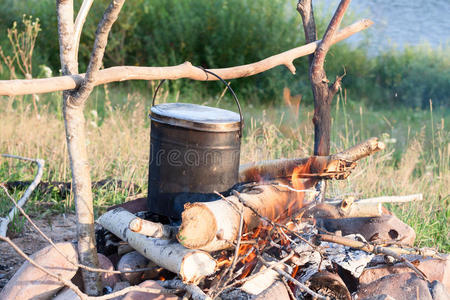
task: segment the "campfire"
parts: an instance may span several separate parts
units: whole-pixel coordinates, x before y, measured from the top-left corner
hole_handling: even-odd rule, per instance
[[[303,159],[287,159],[268,161],[241,166],[239,174],[239,184],[234,186],[227,197],[217,192],[216,200],[208,202],[194,202],[185,204],[180,225],[155,222],[154,214],[146,212],[133,213],[121,207],[114,208],[101,216],[97,222],[107,230],[105,245],[118,245],[120,240],[127,243],[129,251],[136,251],[153,263],[156,272],[141,272],[140,281],[155,279],[163,288],[187,291],[195,299],[308,299],[351,299],[351,293],[358,293],[361,297],[365,295],[359,286],[358,280],[369,269],[380,263],[377,254],[386,255],[407,264],[418,277],[429,280],[424,273],[413,264],[400,257],[401,254],[432,256],[439,260],[439,254],[432,250],[413,249],[410,236],[415,233],[411,228],[397,219],[381,206],[383,202],[400,202],[421,200],[421,195],[357,199],[348,197],[344,199],[321,199],[321,190],[316,188],[319,181],[330,179],[345,179],[356,165],[356,161],[383,149],[384,145],[375,138],[337,154],[325,157],[315,156]],[[383,220],[376,229],[367,229],[376,220]],[[109,247],[107,255],[118,251],[117,247]]]

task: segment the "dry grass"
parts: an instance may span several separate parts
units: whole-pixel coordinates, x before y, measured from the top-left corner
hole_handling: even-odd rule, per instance
[[[450,182],[449,159],[450,140],[443,117],[431,126],[419,121],[405,127],[399,119],[395,125],[391,117],[378,113],[365,112],[361,109],[342,106],[336,106],[332,152],[341,150],[370,136],[381,136],[388,144],[387,150],[361,162],[348,180],[332,183],[328,193],[337,197],[347,194],[357,194],[363,197],[423,193],[425,200],[421,203],[405,204],[390,208],[414,228],[418,234],[418,245],[436,245],[443,250],[450,251],[449,239],[449,190]],[[149,139],[148,109],[138,94],[128,95],[128,103],[120,108],[113,109],[110,105],[106,105],[101,118],[97,110],[86,109],[89,157],[93,179],[115,178],[139,185],[146,191],[148,171]],[[30,109],[17,109],[12,111],[0,111],[0,152],[45,159],[47,163],[44,180],[53,181],[70,181],[70,174],[62,118],[59,113],[41,111],[41,119],[37,119]],[[298,118],[287,109],[254,109],[248,108],[246,130],[242,146],[241,163],[283,157],[302,157],[310,154],[313,142],[310,108],[302,108]],[[0,181],[32,179],[33,172],[30,167],[14,161],[0,159]],[[126,188],[115,188],[95,192],[96,203],[99,207],[123,201],[131,194]],[[52,199],[64,203],[65,210],[72,206],[71,199]],[[419,112],[419,117],[426,121],[426,112]],[[34,203],[38,204],[41,199],[37,196]],[[430,136],[430,127],[434,128]]]

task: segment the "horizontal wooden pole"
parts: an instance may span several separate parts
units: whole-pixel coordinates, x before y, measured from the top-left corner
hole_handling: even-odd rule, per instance
[[[158,80],[167,79],[172,80],[185,78],[202,81],[209,81],[218,80],[214,76],[210,76],[201,69],[194,66],[189,62],[184,63],[176,66],[160,67],[150,67],[120,66],[107,68],[99,71],[96,76],[94,84],[95,86],[108,83],[132,80]],[[246,77],[261,73],[277,66],[284,65],[295,75],[295,68],[293,64],[294,59],[314,53],[321,41],[319,40],[314,42],[274,55],[254,63],[234,67],[215,69],[208,69],[224,79],[232,79]],[[10,96],[45,93],[75,89],[79,87],[83,81],[85,74],[36,79],[25,80],[0,80],[0,96]],[[364,19],[344,28],[337,33],[332,42],[333,44],[343,40],[358,32],[362,31],[373,24],[372,20]]]

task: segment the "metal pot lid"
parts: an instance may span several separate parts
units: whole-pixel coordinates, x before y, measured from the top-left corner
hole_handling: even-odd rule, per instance
[[[200,105],[185,103],[167,103],[156,105],[152,107],[150,116],[152,120],[157,122],[201,131],[220,132],[238,131],[241,127],[239,114],[234,112],[218,108]]]

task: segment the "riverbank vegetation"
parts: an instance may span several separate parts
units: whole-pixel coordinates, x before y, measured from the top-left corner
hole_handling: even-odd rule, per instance
[[[104,63],[105,67],[117,65],[163,66],[179,64],[189,60],[195,65],[211,68],[232,66],[253,62],[303,44],[304,38],[299,16],[295,8],[296,1],[266,0],[261,1],[223,0],[214,1],[202,0],[157,0],[153,1],[135,0],[126,3],[122,14],[112,30]],[[436,107],[450,105],[450,45],[444,45],[440,48],[432,48],[426,45],[405,47],[397,50],[393,47],[376,54],[369,54],[370,29],[359,42],[351,44],[342,42],[332,47],[326,62],[326,69],[330,79],[346,71],[343,83],[351,99],[371,106],[398,105],[428,109],[430,98]],[[12,27],[14,22],[23,29],[22,14],[39,18],[41,26],[33,57],[33,77],[45,76],[51,69],[53,76],[59,75],[59,63],[55,9],[53,0],[25,1],[4,0],[0,4],[0,43],[6,55],[13,55],[5,30]],[[311,103],[312,99],[308,76],[308,59],[299,59],[294,62],[298,72],[294,77],[282,66],[259,75],[248,78],[230,81],[244,100],[253,103],[282,103],[281,91],[286,86],[294,93],[303,95],[303,102]],[[96,25],[108,0],[95,1],[81,39],[80,70],[84,70],[91,50]],[[172,84],[173,90],[190,89],[200,97],[217,95],[217,85],[177,81]],[[323,33],[329,16],[320,15],[320,11],[327,11],[318,9],[317,24],[320,37]],[[344,18],[344,26],[356,20],[358,16],[350,15]],[[9,78],[8,68],[3,68],[0,78]],[[145,89],[144,85],[137,84],[134,88]]]

